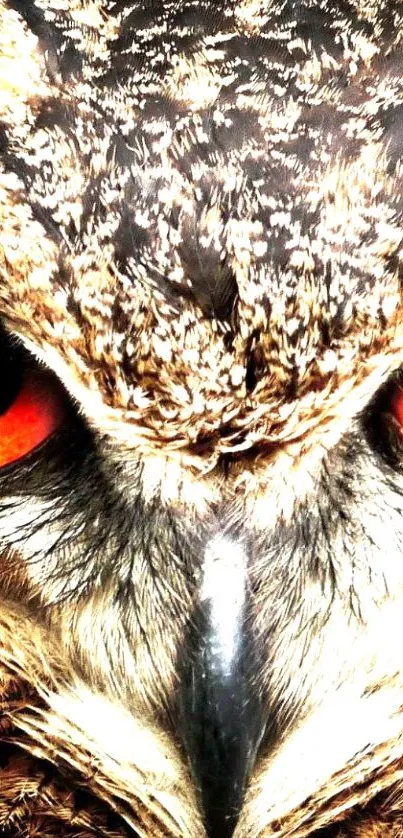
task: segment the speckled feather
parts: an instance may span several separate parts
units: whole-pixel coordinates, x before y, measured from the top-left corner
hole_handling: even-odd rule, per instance
[[[103,2],[96,0],[0,0],[0,315],[9,328],[59,375],[112,457],[142,457],[142,490],[161,482],[160,507],[176,506],[181,485],[187,504],[193,479],[195,509],[205,508],[229,487],[245,500],[245,518],[261,499],[260,530],[270,515],[260,489],[278,473],[295,488],[279,452],[288,453],[297,472],[310,450],[331,450],[391,372],[401,364],[403,341],[401,316],[403,184],[403,3],[398,0],[281,0],[155,0]],[[80,622],[65,611],[56,631],[37,625],[25,606],[1,605],[1,698],[7,742],[4,791],[0,793],[0,826],[8,838],[24,835],[126,836],[128,827],[149,838],[205,836],[188,771],[167,733],[146,715],[151,701],[135,692],[136,713],[104,706],[70,661],[63,639],[71,628],[85,640],[95,613],[107,612],[107,585]],[[268,758],[251,781],[236,832],[237,838],[261,836],[337,838],[397,838],[402,822],[402,677],[391,668],[388,683],[368,681],[362,694],[364,713],[381,720],[371,739],[360,740],[361,750],[319,768],[297,797],[281,798],[285,773],[333,726],[331,714],[301,725],[276,745],[274,768]],[[158,652],[156,665],[140,670],[148,691],[173,693],[173,661],[192,595],[178,571],[170,569],[158,594],[141,566],[144,623]],[[274,586],[262,561],[257,567],[256,624],[263,625]],[[110,722],[120,731],[124,758],[117,760],[106,732]],[[288,691],[288,670],[274,658],[282,691]],[[104,711],[107,720],[97,741],[91,722]],[[129,737],[136,761],[129,760],[123,746]],[[179,478],[168,475],[168,461],[179,467]],[[273,662],[262,661],[262,684]],[[140,660],[147,658],[134,631]],[[145,472],[147,456],[157,476]],[[283,518],[293,519],[293,500]],[[276,788],[280,803],[267,797]]]
[[[215,465],[219,454],[303,438],[319,422],[326,423],[340,412],[340,388],[351,389],[376,367],[378,352],[400,352],[403,340],[399,324],[403,194],[400,147],[402,125],[401,4],[355,3],[303,2],[299,3],[227,2],[149,3],[43,3],[11,3],[3,12],[3,39],[24,49],[24,87],[18,79],[3,98],[1,110],[4,138],[2,189],[7,195],[3,221],[3,309],[10,310],[9,277],[13,273],[12,326],[33,337],[39,346],[54,343],[61,358],[75,363],[77,392],[102,393],[105,427],[125,419],[134,446],[183,450],[197,469]],[[16,59],[3,48],[2,75],[8,75]],[[23,35],[15,12],[23,12],[31,33]],[[43,322],[40,309],[51,310],[51,328]],[[26,290],[34,283],[38,291],[34,302]]]

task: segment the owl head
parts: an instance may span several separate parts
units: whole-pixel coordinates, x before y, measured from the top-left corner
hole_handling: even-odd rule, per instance
[[[403,8],[401,2],[220,0],[0,0],[0,367],[4,384],[0,418],[0,583],[5,665],[35,688],[41,708],[16,718],[14,742],[82,782],[138,836],[308,836],[397,783],[402,747],[400,631],[403,627],[403,505],[402,252]],[[97,768],[88,775],[85,753]]]

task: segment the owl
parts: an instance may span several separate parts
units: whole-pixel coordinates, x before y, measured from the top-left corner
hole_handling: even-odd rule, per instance
[[[403,1],[388,0],[0,0],[0,835],[11,838],[397,838],[403,835],[403,330],[402,320],[403,156]]]

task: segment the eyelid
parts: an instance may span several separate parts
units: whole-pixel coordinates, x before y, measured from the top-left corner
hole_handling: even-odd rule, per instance
[[[66,397],[62,388],[51,374],[39,368],[32,368],[24,370],[21,387],[17,396],[5,413],[0,416],[0,469],[26,456],[52,435],[61,424],[65,415]]]

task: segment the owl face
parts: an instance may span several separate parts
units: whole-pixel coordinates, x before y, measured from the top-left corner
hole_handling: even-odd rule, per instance
[[[0,587],[4,611],[18,627],[18,647],[11,629],[5,629],[5,660],[16,660],[45,703],[39,718],[24,721],[32,750],[64,772],[67,764],[136,836],[308,836],[396,781],[402,722],[400,709],[403,572],[401,313],[402,176],[401,162],[403,14],[399,4],[264,3],[258,0],[178,2],[0,0],[0,352],[3,387],[0,408]],[[83,753],[96,765],[89,777]]]

